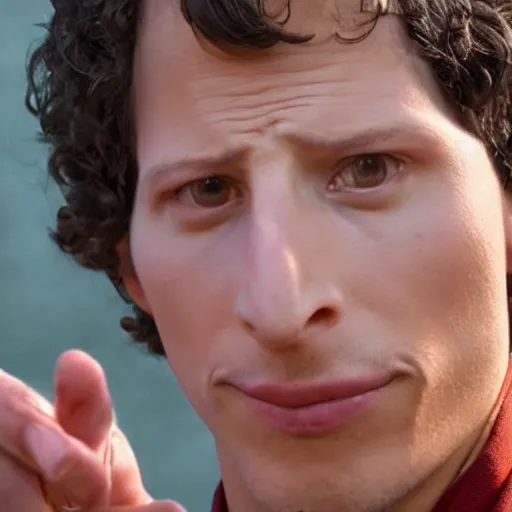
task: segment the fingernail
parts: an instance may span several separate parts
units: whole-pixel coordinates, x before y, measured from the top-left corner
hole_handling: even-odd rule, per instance
[[[27,427],[25,434],[25,440],[30,451],[36,463],[44,473],[49,480],[57,480],[59,470],[68,453],[67,446],[62,436],[49,428],[41,425],[32,424]]]

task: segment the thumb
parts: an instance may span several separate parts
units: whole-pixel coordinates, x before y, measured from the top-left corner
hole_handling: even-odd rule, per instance
[[[56,419],[62,428],[70,435],[78,439],[94,451],[102,450],[107,442],[113,422],[113,412],[111,399],[105,376],[101,365],[86,353],[76,350],[63,353],[59,358],[56,365],[54,380],[55,396],[55,413]]]
[[[151,499],[145,490],[136,458],[126,437],[114,423],[114,416],[111,397],[104,372],[100,364],[90,356],[82,351],[73,350],[65,353],[58,359],[55,372],[55,413],[57,421],[66,432],[81,441],[97,453],[107,466],[107,470],[111,476],[111,505],[128,506],[147,504]]]

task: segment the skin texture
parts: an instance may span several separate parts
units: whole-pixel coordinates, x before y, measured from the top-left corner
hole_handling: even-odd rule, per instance
[[[355,2],[295,3],[289,29],[318,35],[311,43],[256,52],[226,52],[196,38],[171,1],[154,0],[145,4],[135,59],[134,101],[140,174],[129,242],[119,245],[125,284],[136,303],[155,318],[171,367],[191,403],[214,435],[229,505],[233,512],[318,512],[400,510],[427,511],[482,444],[508,363],[508,333],[505,278],[511,235],[508,204],[483,145],[462,128],[439,91],[426,65],[420,61],[395,15],[382,18],[366,41],[353,45],[341,45],[331,37],[337,27],[333,14],[341,5],[347,31],[358,21]],[[246,397],[232,386],[256,382],[287,383],[369,375],[379,371],[391,374],[393,381],[379,392],[371,408],[332,434],[310,438],[289,437],[270,428],[249,411]],[[357,173],[357,156],[381,154],[377,161],[385,176]],[[197,181],[216,175],[226,179],[214,194],[205,194]]]

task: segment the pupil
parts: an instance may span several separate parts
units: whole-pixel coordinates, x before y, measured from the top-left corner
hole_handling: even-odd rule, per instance
[[[382,170],[379,167],[379,163],[377,159],[369,156],[370,157],[365,157],[360,161],[359,170],[363,177],[371,177],[377,173],[378,173]]]
[[[210,178],[205,180],[204,180],[200,188],[200,192],[210,196],[217,196],[222,194],[224,190],[222,181],[218,179],[214,178]]]
[[[355,171],[356,177],[354,175],[355,181],[359,183],[359,186],[367,187],[371,187],[381,183],[385,179],[386,171],[385,166],[382,165],[381,159],[373,156],[367,156],[360,159]]]

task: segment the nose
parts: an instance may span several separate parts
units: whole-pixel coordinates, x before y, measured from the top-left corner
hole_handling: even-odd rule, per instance
[[[305,210],[291,201],[278,200],[274,202],[268,195],[262,206],[254,203],[246,238],[244,275],[236,297],[236,314],[243,325],[259,343],[275,351],[312,338],[313,334],[333,328],[342,318],[343,307],[341,291],[336,279],[337,257],[329,247],[333,234],[310,209]]]

